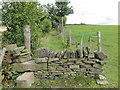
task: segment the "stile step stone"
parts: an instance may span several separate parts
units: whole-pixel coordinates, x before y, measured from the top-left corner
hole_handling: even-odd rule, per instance
[[[29,61],[21,63],[14,63],[13,65],[13,69],[18,72],[31,71],[36,71],[43,70],[47,70],[47,63],[36,64],[34,60],[30,60],[32,61]]]
[[[27,88],[31,87],[31,86],[34,82],[34,76],[33,72],[26,72],[24,73],[16,79],[17,85],[17,87],[23,88]]]

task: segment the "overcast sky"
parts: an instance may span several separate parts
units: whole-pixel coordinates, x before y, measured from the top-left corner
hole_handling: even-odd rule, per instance
[[[75,13],[68,16],[67,17],[67,24],[80,24],[82,21],[82,23],[91,24],[106,25],[118,25],[118,3],[120,0],[68,0],[71,2],[70,5],[73,6],[74,12]],[[37,0],[42,4],[53,3],[56,1],[54,0]]]

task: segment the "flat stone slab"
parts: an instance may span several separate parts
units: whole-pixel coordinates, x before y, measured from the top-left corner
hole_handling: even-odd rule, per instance
[[[79,65],[70,65],[70,68],[79,68]]]
[[[59,58],[50,58],[49,57],[48,62],[59,61]]]
[[[13,53],[16,54],[17,54],[23,50],[24,50],[25,46],[21,46],[23,47],[18,47],[13,50]]]
[[[47,63],[37,64],[36,64],[34,60],[30,60],[32,61],[29,61],[21,63],[14,63],[13,65],[13,69],[18,72],[31,71],[36,71],[43,70],[47,70]]]
[[[16,79],[17,85],[17,87],[25,88],[29,88],[34,82],[34,73],[32,72],[26,72],[24,73]]]
[[[47,63],[47,58],[36,58],[35,61],[35,63],[39,64],[40,63]]]
[[[28,61],[32,60],[31,59],[31,57],[29,53],[28,55],[22,56],[18,56],[20,57],[16,59],[15,58],[13,62],[20,63]]]

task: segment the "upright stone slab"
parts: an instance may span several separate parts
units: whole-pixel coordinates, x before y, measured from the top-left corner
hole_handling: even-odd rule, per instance
[[[0,31],[0,49],[2,49],[2,33]]]
[[[108,57],[102,52],[98,51],[94,53],[94,57],[98,59],[103,59]]]
[[[20,76],[16,79],[17,85],[17,87],[23,88],[27,88],[31,87],[31,86],[34,82],[34,76],[33,72],[26,72]]]
[[[79,47],[76,51],[76,58],[79,58],[83,56],[81,52],[81,49]]]
[[[48,47],[41,47],[43,48],[38,48],[36,51],[36,58],[40,58],[49,57],[50,53],[50,51]]]
[[[7,48],[2,48],[4,49],[0,49],[0,70],[2,67],[2,61],[4,57],[6,49]]]

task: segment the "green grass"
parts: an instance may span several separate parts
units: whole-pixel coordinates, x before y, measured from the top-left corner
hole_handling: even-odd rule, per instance
[[[62,39],[60,34],[58,32],[52,31],[54,32],[51,32],[45,36],[45,37],[41,39],[41,47],[48,47],[54,51],[59,50],[63,50],[64,48],[64,43]]]
[[[116,25],[67,25],[69,26],[65,26],[66,33],[68,33],[70,29],[72,33],[72,42],[80,42],[82,34],[83,36],[83,45],[85,46],[89,46],[89,41],[88,43],[89,37],[89,35],[92,34],[94,36],[96,36],[98,31],[101,32],[101,37],[102,49],[108,57],[108,58],[104,60],[108,63],[104,66],[105,74],[106,78],[109,83],[108,85],[102,86],[95,84],[95,80],[93,84],[92,82],[90,85],[87,85],[87,82],[89,82],[89,80],[85,82],[79,77],[74,78],[72,79],[66,80],[67,85],[65,86],[65,83],[63,83],[62,79],[58,80],[52,80],[44,81],[44,86],[43,84],[39,84],[42,85],[39,87],[51,87],[53,84],[53,87],[58,86],[63,87],[71,87],[90,88],[94,87],[95,88],[103,88],[101,87],[110,88],[117,88],[118,86],[118,26]],[[66,44],[62,42],[61,35],[55,32],[51,32],[50,34],[45,36],[41,41],[41,46],[48,47],[54,51],[58,50],[62,50],[65,49],[64,45]],[[97,50],[97,39],[98,38],[94,37],[91,39],[93,40],[92,44],[95,50]],[[71,82],[73,83],[68,83]],[[73,84],[74,82],[74,86]],[[73,47],[74,49],[74,46]],[[82,80],[79,80],[80,79]]]
[[[108,59],[104,60],[108,62],[107,63],[105,66],[105,74],[109,83],[110,84],[106,87],[112,87],[110,88],[117,87],[118,87],[118,26],[112,25],[80,25],[76,26],[72,25],[70,26],[68,26],[64,27],[68,30],[70,30],[71,28],[72,34],[72,40],[75,41],[79,42],[80,40],[80,36],[83,35],[83,43],[85,46],[89,45],[88,38],[89,40],[89,34],[96,35],[98,34],[96,34],[99,30],[101,33],[101,37],[102,49],[108,57]],[[93,42],[93,46],[96,46],[95,49],[97,49],[97,43],[98,42]],[[93,40],[97,40],[94,36]]]

